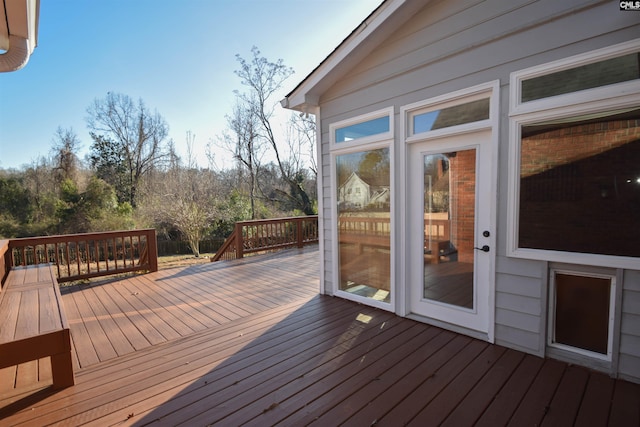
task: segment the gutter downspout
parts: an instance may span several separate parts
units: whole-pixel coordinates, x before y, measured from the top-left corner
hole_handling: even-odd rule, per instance
[[[19,70],[27,64],[30,56],[29,41],[25,38],[11,34],[9,37],[9,49],[4,54],[0,55],[0,72],[7,72]]]

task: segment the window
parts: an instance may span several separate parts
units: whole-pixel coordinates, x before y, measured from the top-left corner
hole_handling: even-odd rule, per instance
[[[415,134],[454,126],[489,119],[489,113],[490,101],[488,97],[463,104],[426,112],[417,112],[412,115],[413,134]]]
[[[522,257],[604,265],[623,267],[636,263],[640,253],[640,171],[640,82],[637,68],[640,43],[625,44],[621,54],[619,46],[593,54],[589,64],[582,55],[578,67],[569,67],[571,59],[563,61],[560,72],[547,65],[540,67],[548,73],[542,76],[537,68],[513,74],[512,83],[516,92],[522,89],[522,99],[512,106],[511,127],[512,157],[510,161],[510,180],[512,201],[510,205],[511,255]],[[614,84],[624,81],[625,89],[619,93],[613,90],[602,91],[600,86]],[[525,103],[536,99],[534,107],[519,111],[520,101]],[[614,64],[620,68],[617,78],[610,78]],[[638,51],[632,54],[627,52],[632,46]]]
[[[522,81],[522,102],[530,101],[558,95],[564,94],[640,79],[640,57],[638,52],[629,54],[575,67]]]
[[[335,129],[335,141],[339,143],[353,140],[365,137],[372,136],[388,132],[390,128],[389,116],[386,116],[351,125]]]
[[[406,142],[410,143],[438,137],[488,128],[492,126],[491,120],[497,118],[497,111],[498,103],[492,95],[497,92],[499,85],[498,81],[479,85],[452,93],[418,102],[402,107],[401,116],[405,124],[403,129],[406,133]]]
[[[334,274],[335,292],[346,298],[362,302],[388,310],[392,308],[392,225],[392,168],[393,107],[330,124],[332,175],[335,220],[334,225]]]
[[[534,123],[521,126],[520,165],[520,205],[518,244],[519,248],[525,248],[633,257],[640,257],[640,158],[640,108],[629,111],[603,113],[602,117],[586,120],[579,117],[567,118],[559,124],[546,124]]]
[[[339,290],[354,295],[386,303],[390,303],[391,277],[391,214],[390,195],[391,165],[389,147],[342,154],[335,157],[335,172],[337,179],[337,192],[338,276]],[[351,186],[355,187],[353,194],[341,190]]]
[[[393,108],[373,112],[365,115],[331,124],[330,126],[331,144],[333,148],[368,143],[385,139],[391,138],[393,133],[392,122]]]

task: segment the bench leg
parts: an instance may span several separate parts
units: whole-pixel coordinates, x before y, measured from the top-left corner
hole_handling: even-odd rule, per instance
[[[53,385],[54,389],[59,389],[71,386],[75,384],[71,353],[70,351],[50,356],[51,360],[53,381]]]

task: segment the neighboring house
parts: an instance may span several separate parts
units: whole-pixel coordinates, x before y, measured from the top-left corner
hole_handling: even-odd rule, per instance
[[[15,71],[25,66],[28,61],[30,56],[37,44],[39,12],[40,0],[6,0],[0,3],[0,51],[4,51],[0,56],[0,72],[6,72]]]
[[[353,172],[345,182],[338,189],[338,204],[345,209],[363,209],[369,207],[382,207],[389,204],[390,198],[390,192],[388,187],[373,187],[364,181],[357,173]]]
[[[640,11],[622,10],[619,2],[586,0],[511,0],[452,0],[448,1],[386,0],[281,102],[287,108],[316,115],[322,168],[319,175],[321,240],[321,291],[543,357],[552,357],[593,368],[640,383]],[[353,174],[346,183],[340,182],[339,166],[374,152],[387,163],[369,173],[389,183],[390,205],[368,218],[362,212],[355,220],[337,206],[346,199],[347,184],[364,191],[366,185]],[[384,241],[373,234],[355,245],[340,229],[349,220],[362,230],[377,222],[387,222],[392,237]],[[352,170],[368,171],[363,162]]]

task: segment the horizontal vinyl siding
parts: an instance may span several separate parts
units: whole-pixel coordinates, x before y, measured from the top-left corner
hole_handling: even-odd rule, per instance
[[[545,312],[544,306],[545,296],[544,287],[546,272],[546,263],[523,260],[511,260],[505,257],[498,257],[496,264],[496,311],[495,315],[496,331],[496,343],[508,347],[517,349],[540,356],[544,355],[544,338]]]
[[[626,270],[624,276],[623,295],[621,325],[620,348],[618,371],[622,377],[640,382],[640,271],[632,271]]]
[[[513,4],[506,2],[485,2],[477,7],[494,15],[495,19],[486,19],[472,27],[467,23],[472,22],[468,17],[453,16],[440,21],[440,15],[429,8],[420,15],[430,18],[425,29],[402,37],[395,35],[386,43],[321,98],[325,117],[347,113],[340,118],[361,114],[363,106],[369,111],[392,104],[401,105],[499,78],[506,82],[511,71],[566,56],[565,51],[542,61],[536,57],[555,48],[571,45],[596,36],[610,33],[614,26],[635,28],[637,38],[638,19],[630,13],[622,13],[608,1],[594,6],[592,1],[586,9],[583,0],[560,2],[546,0],[532,4],[513,10]],[[437,40],[433,42],[427,37],[434,37],[428,24],[439,27]],[[445,3],[448,8],[465,2],[451,1]],[[497,4],[510,12],[506,13],[491,4]],[[513,65],[518,60],[524,60],[523,65]],[[522,25],[530,27],[517,33]],[[604,41],[599,47],[614,43]],[[455,32],[464,26],[469,27],[463,31]],[[575,54],[584,51],[576,48]],[[626,40],[632,36],[620,36]],[[563,19],[557,19],[564,13]]]
[[[322,151],[325,246],[324,261],[326,290],[331,290],[333,276],[331,230],[334,220],[329,207],[336,202],[331,191],[329,151],[329,127],[331,123],[392,106],[395,106],[395,156],[397,160],[404,149],[404,142],[400,140],[399,111],[402,106],[490,81],[500,79],[501,119],[499,134],[499,161],[497,225],[495,319],[495,343],[540,356],[545,354],[547,299],[547,263],[506,257],[509,138],[508,132],[509,76],[511,72],[640,37],[640,21],[637,13],[619,12],[617,2],[585,0],[515,0],[510,2],[499,0],[443,0],[430,3],[380,45],[373,52],[320,97],[322,116]],[[620,345],[619,372],[628,377],[640,378],[640,301],[640,273],[627,273],[625,284]],[[398,161],[394,165],[397,177],[405,171],[397,171]],[[629,288],[626,283],[630,280],[637,284]],[[403,206],[395,214],[405,215]],[[396,265],[402,267],[401,260],[396,258]],[[396,240],[404,241],[403,235]]]
[[[323,116],[321,123],[321,137],[322,141],[321,152],[322,152],[320,162],[321,166],[322,180],[322,197],[323,214],[322,216],[323,220],[322,225],[324,232],[324,253],[322,259],[323,262],[321,268],[324,268],[324,281],[323,288],[325,294],[333,295],[333,284],[334,278],[332,256],[333,247],[332,240],[332,223],[334,220],[332,217],[332,207],[334,202],[334,198],[331,189],[331,173],[330,156],[328,147],[329,137],[329,131],[328,129],[329,123]]]

